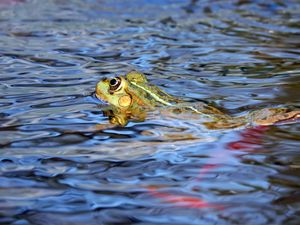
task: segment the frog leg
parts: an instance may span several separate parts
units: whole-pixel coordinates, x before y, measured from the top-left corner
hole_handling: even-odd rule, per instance
[[[265,108],[267,109],[263,109],[255,111],[249,114],[249,119],[251,123],[251,124],[258,125],[264,125],[281,124],[285,124],[299,122],[300,120],[300,110],[296,110],[292,111],[290,109],[286,108]]]
[[[215,117],[215,119],[213,121],[209,122],[205,122],[203,123],[207,129],[213,130],[217,130],[232,129],[239,128],[244,126],[248,123],[245,117],[238,117],[222,116],[218,116],[220,117]]]

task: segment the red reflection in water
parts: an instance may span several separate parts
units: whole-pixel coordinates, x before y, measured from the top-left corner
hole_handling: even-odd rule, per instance
[[[159,188],[151,187],[150,189],[149,187],[147,188],[150,194],[155,197],[160,199],[162,202],[174,204],[175,207],[195,208],[209,208],[222,209],[223,207],[219,205],[210,203],[206,201],[199,198],[188,196],[177,194],[173,194],[160,192]]]
[[[227,143],[227,149],[232,150],[252,151],[253,151],[261,146],[262,142],[262,137],[264,134],[269,128],[268,126],[257,126],[259,127],[249,128],[247,129],[241,133],[241,139],[237,141]]]
[[[147,189],[151,195],[159,199],[163,202],[170,203],[174,204],[175,207],[194,208],[202,208],[200,209],[206,208],[223,209],[224,207],[223,205],[210,203],[200,198],[178,194],[174,194],[163,192],[157,187],[147,187]],[[228,143],[226,147],[230,150],[249,151],[253,151],[261,146],[263,136],[265,131],[266,131],[270,128],[266,126],[257,126],[259,127],[249,128],[242,132],[240,136],[241,138],[240,140]],[[222,160],[224,160],[224,154],[227,154],[222,151],[221,153],[218,153],[214,159],[219,159],[218,164],[213,164],[209,163],[203,166],[200,170],[198,176],[192,180],[199,182],[206,173],[219,166]]]

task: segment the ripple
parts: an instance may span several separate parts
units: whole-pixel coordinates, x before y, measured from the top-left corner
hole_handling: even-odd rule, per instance
[[[199,126],[197,119],[183,118],[163,118],[156,111],[143,122],[131,122],[125,127],[111,127],[102,112],[106,105],[93,96],[95,84],[104,77],[122,74],[134,69],[146,73],[151,83],[159,86],[169,93],[183,98],[190,102],[209,102],[235,115],[255,109],[271,105],[299,105],[299,14],[300,4],[295,1],[171,1],[167,0],[159,1],[134,0],[129,2],[118,1],[84,1],[74,0],[71,5],[63,1],[11,1],[0,2],[1,45],[0,70],[0,223],[7,224],[225,224],[292,224],[299,220],[299,124],[269,127],[265,130],[259,128],[227,131],[205,132]]]

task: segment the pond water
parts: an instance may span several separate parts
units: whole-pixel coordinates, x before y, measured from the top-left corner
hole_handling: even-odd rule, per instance
[[[99,80],[106,76],[126,73],[133,69],[146,73],[150,81],[171,94],[195,101],[202,100],[213,102],[228,113],[235,114],[272,105],[289,105],[300,106],[300,2],[291,0],[180,1],[162,0],[134,0],[130,1],[80,0],[5,0],[0,3],[0,206],[0,224],[26,225],[65,224],[194,224],[300,224],[300,124],[295,124],[226,131],[203,132],[190,122],[148,120],[139,123],[131,122],[126,126],[99,130],[93,128],[98,124],[104,124],[108,121],[101,111],[102,102],[94,97],[94,87]],[[177,138],[182,134],[192,134],[199,137],[191,140]]]

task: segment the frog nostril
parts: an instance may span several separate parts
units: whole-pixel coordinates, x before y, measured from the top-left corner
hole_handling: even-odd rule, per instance
[[[101,81],[106,81],[108,79],[105,77],[101,79],[103,80]]]

